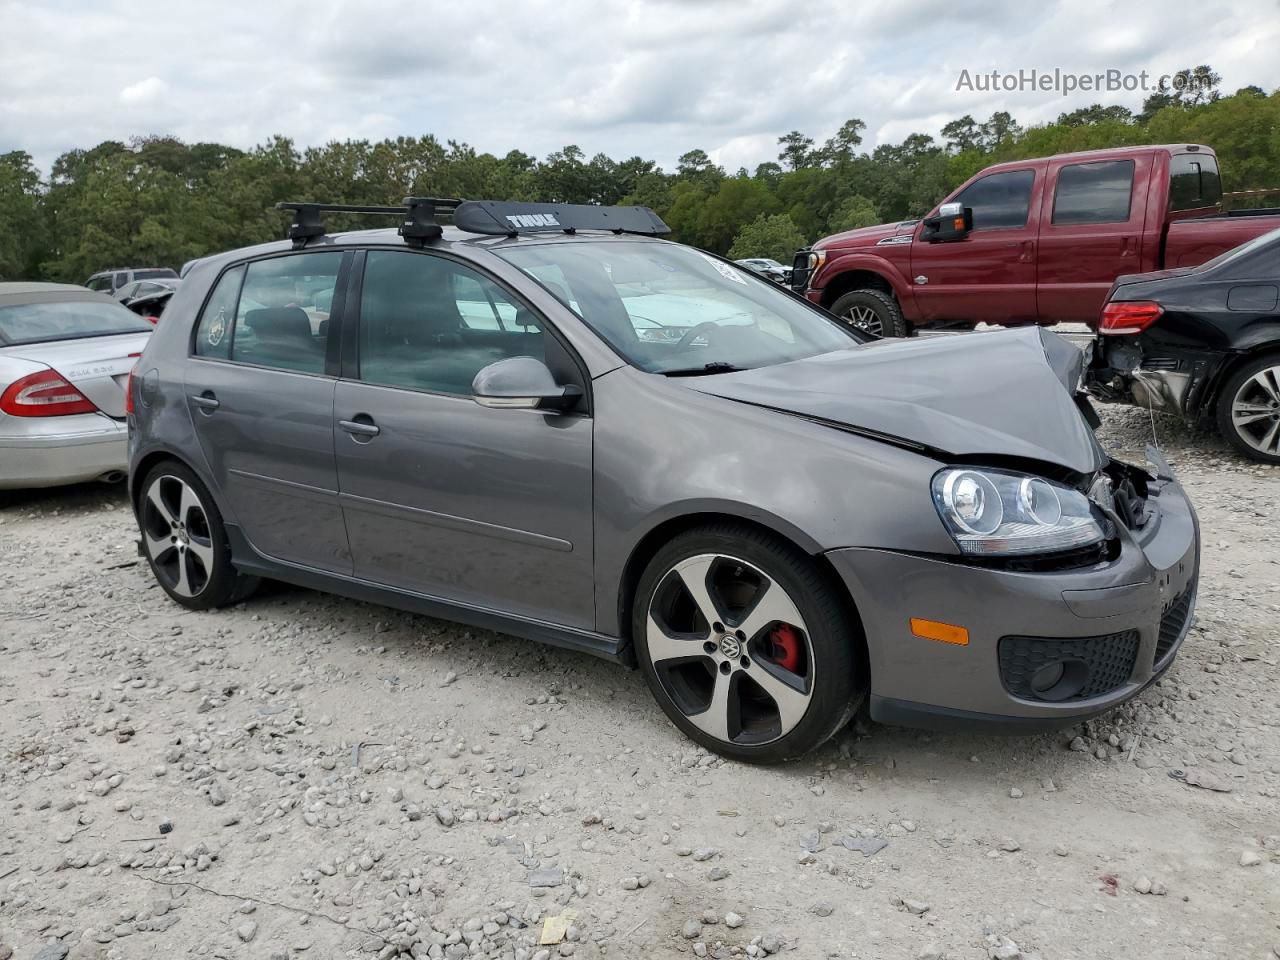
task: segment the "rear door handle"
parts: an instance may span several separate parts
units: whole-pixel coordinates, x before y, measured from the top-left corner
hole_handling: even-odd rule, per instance
[[[380,433],[380,428],[371,422],[365,422],[354,420],[339,420],[338,425],[344,430],[352,435],[366,437],[377,437]]]
[[[192,395],[188,398],[195,406],[203,409],[212,411],[220,407],[220,402],[211,392],[207,391],[199,395]]]

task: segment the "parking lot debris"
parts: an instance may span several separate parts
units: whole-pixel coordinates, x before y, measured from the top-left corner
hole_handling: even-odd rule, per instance
[[[1243,850],[1240,855],[1238,862],[1241,867],[1251,867],[1260,865],[1262,862],[1262,858],[1257,852],[1250,850]]]
[[[560,886],[564,882],[563,869],[555,866],[554,868],[544,868],[531,870],[528,877],[528,883],[531,888],[552,888]]]
[[[576,910],[566,909],[561,914],[545,918],[538,942],[539,945],[556,945],[564,941],[578,915]]]
[[[866,857],[872,856],[888,846],[888,841],[882,838],[870,837],[857,837],[847,836],[840,839],[838,843],[851,851],[861,852]]]
[[[1208,770],[1193,770],[1189,771],[1173,770],[1168,775],[1173,779],[1181,781],[1187,785],[1215,792],[1228,793],[1233,792],[1233,787]]]

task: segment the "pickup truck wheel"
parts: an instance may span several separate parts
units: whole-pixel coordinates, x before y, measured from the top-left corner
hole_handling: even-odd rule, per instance
[[[1280,464],[1280,354],[1273,354],[1254,359],[1236,371],[1225,384],[1217,402],[1217,418],[1219,429],[1225,439],[1248,457],[1265,463]]]
[[[862,331],[881,337],[906,337],[910,335],[910,329],[895,299],[890,295],[876,289],[861,289],[842,295],[832,304],[830,311],[844,322]]]

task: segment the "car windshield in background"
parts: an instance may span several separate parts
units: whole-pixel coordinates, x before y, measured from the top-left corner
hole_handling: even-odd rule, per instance
[[[852,347],[861,342],[853,333],[748,271],[683,246],[649,242],[610,242],[606,243],[551,243],[508,248],[496,252],[539,282],[578,315],[630,363],[649,372],[673,375],[723,372],[777,364]]]
[[[134,270],[133,274],[134,280],[155,279],[177,279],[178,275],[175,271],[169,268],[157,268],[153,269]]]
[[[0,306],[0,345],[13,345],[133,333],[153,332],[154,328],[149,322],[119,305],[88,300],[72,300]]]

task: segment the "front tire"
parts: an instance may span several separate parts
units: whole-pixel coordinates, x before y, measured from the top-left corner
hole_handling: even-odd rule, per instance
[[[1217,404],[1217,425],[1223,437],[1245,456],[1264,463],[1280,464],[1280,354],[1273,353],[1248,362],[1230,377],[1220,393]]]
[[[800,756],[825,742],[849,720],[861,700],[855,653],[862,636],[839,591],[814,561],[784,539],[748,526],[726,523],[699,527],[681,534],[654,556],[640,579],[633,604],[632,631],[640,667],[655,698],[675,725],[697,743],[728,758],[755,763],[774,763]]]
[[[860,289],[845,294],[836,299],[830,309],[841,321],[854,328],[876,336],[902,338],[910,335],[910,328],[902,313],[900,306],[890,294],[874,289]]]
[[[143,479],[137,511],[144,552],[157,582],[170,598],[188,609],[203,610],[232,604],[247,598],[257,588],[258,578],[239,574],[231,563],[231,552],[220,513],[208,489],[188,467],[175,461],[167,461],[156,465]]]

